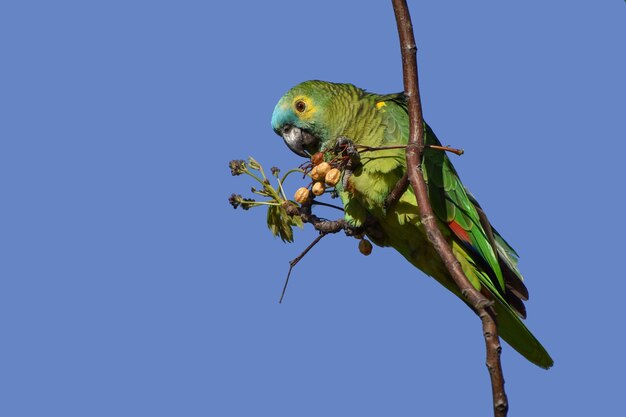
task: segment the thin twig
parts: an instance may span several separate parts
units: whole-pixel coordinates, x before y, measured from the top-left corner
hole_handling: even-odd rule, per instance
[[[305,255],[327,234],[321,234],[316,237],[316,239],[304,249],[302,253],[295,258],[289,262],[290,266],[281,294],[279,301],[279,304],[282,303],[288,284],[292,270]]]
[[[408,145],[393,145],[374,147],[363,145],[356,145],[356,147],[362,149],[358,151],[361,153],[375,151],[385,150],[392,149],[406,149]],[[425,146],[431,149],[450,152],[460,156],[464,154],[464,150],[462,149],[453,148],[448,146],[432,145],[427,145]]]
[[[343,213],[344,209],[342,207],[335,205],[323,202],[321,202],[313,200],[312,204],[336,209],[342,211]]]
[[[493,399],[494,417],[505,417],[508,410],[508,404],[504,388],[504,380],[500,360],[500,346],[494,314],[490,307],[491,302],[473,287],[463,272],[460,264],[453,254],[450,247],[437,226],[436,220],[428,199],[427,190],[421,167],[421,163],[424,147],[424,127],[419,90],[417,70],[416,47],[411,20],[406,0],[392,0],[400,40],[402,57],[403,77],[410,121],[409,143],[406,149],[407,166],[410,183],[416,196],[421,221],[426,230],[429,240],[438,253],[445,264],[451,276],[468,302],[475,310],[482,321],[487,353],[487,365],[491,379]]]
[[[364,145],[354,145],[359,149],[359,153],[363,153],[366,152],[383,150],[398,149],[406,149],[406,145],[392,145],[375,147]]]
[[[386,198],[384,202],[384,208],[388,210],[393,207],[405,192],[408,188],[409,183],[408,178],[408,173],[405,172],[403,176],[396,184],[393,189]]]
[[[464,154],[464,150],[462,149],[453,148],[448,146],[432,145],[426,145],[431,149],[445,151],[459,155],[459,156]]]
[[[320,233],[312,243],[303,250],[301,254],[289,262],[290,266],[282,291],[278,304],[282,303],[291,274],[293,269],[304,256],[327,234],[336,233],[343,230],[347,236],[351,236],[358,237],[363,235],[363,229],[351,227],[344,219],[332,220],[321,219],[312,213],[311,206],[314,204],[326,206],[343,210],[342,208],[326,203],[310,200],[299,207],[291,202],[284,203],[283,206],[288,215],[300,217],[304,223],[310,223]]]

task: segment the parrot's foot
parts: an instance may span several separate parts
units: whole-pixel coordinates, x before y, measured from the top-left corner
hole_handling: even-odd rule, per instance
[[[356,225],[350,222],[351,221],[346,221],[346,225],[344,228],[346,235],[357,238],[361,238],[366,235],[376,242],[384,241],[385,236],[384,232],[378,221],[373,217],[368,215],[365,220],[362,224]]]
[[[355,169],[360,163],[360,155],[355,146],[352,140],[346,137],[342,136],[337,139],[335,145],[334,150],[337,154],[341,154],[346,157],[345,168],[351,171]]]
[[[343,156],[341,164],[344,173],[342,183],[344,188],[348,188],[348,180],[352,174],[352,173],[360,164],[360,155],[351,139],[342,136],[337,139],[333,151],[335,154]]]

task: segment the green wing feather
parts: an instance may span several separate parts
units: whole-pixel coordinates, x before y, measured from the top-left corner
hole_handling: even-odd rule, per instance
[[[528,295],[517,266],[517,254],[513,249],[488,223],[483,227],[486,217],[472,195],[465,189],[445,152],[426,148],[424,155],[422,165],[432,207],[435,214],[443,223],[458,225],[459,230],[451,230],[464,244],[464,261],[474,266],[467,271],[468,278],[478,290],[483,286],[492,294],[495,300],[494,308],[498,317],[498,326],[501,337],[526,358],[541,367],[548,368],[553,365],[553,361],[546,350],[521,321],[520,315],[525,316],[525,310],[520,300],[528,300]],[[385,144],[406,144],[408,140],[408,115],[405,97],[401,94],[376,96],[377,102],[386,102],[382,110],[384,122],[387,126]],[[425,145],[441,145],[432,130],[425,122]],[[458,289],[451,289],[459,296]],[[510,295],[511,290],[516,297]]]
[[[493,286],[504,292],[505,284],[496,253],[480,223],[480,219],[476,208],[466,193],[465,189],[445,152],[431,149],[425,149],[422,165],[425,179],[427,183],[429,196],[433,210],[439,219],[448,224],[452,222],[459,225],[467,234],[468,240],[467,244],[476,251],[492,271],[488,278]],[[401,93],[392,95],[380,96],[378,100],[387,103],[382,109],[386,124],[392,128],[387,130],[387,143],[407,143],[408,119],[405,99]],[[425,145],[441,145],[431,128],[425,122]]]
[[[433,202],[433,210],[440,219],[448,224],[458,225],[466,234],[459,233],[460,229],[453,229],[454,233],[472,250],[478,254],[491,272],[488,276],[488,282],[504,294],[504,280],[496,254],[485,231],[481,225],[478,212],[466,194],[465,189],[445,152],[426,148],[424,153],[423,166],[425,178],[428,182],[429,198]],[[440,143],[429,126],[425,124],[425,144],[440,145]]]

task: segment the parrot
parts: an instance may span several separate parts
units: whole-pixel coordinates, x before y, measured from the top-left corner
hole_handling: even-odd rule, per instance
[[[275,106],[271,121],[273,131],[282,137],[288,148],[301,157],[311,157],[314,153],[332,151],[339,143],[378,148],[375,152],[360,152],[358,165],[342,173],[343,177],[334,187],[343,205],[345,221],[353,228],[364,228],[366,236],[377,246],[394,248],[410,263],[439,282],[467,304],[440,257],[428,240],[426,232],[420,220],[415,194],[410,186],[393,204],[387,205],[387,198],[399,181],[406,180],[407,166],[404,148],[395,145],[407,145],[409,136],[409,119],[406,96],[402,93],[378,95],[350,84],[313,80],[300,83],[285,93]],[[548,370],[554,363],[548,352],[523,323],[526,316],[524,301],[528,301],[528,292],[518,267],[518,255],[490,223],[476,199],[462,183],[446,152],[428,147],[441,144],[428,124],[424,123],[424,149],[421,166],[427,187],[429,199],[439,227],[471,284],[493,303],[499,335],[514,349],[532,363]]]

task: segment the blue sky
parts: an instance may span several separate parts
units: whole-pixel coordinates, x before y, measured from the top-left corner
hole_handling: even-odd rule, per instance
[[[403,90],[395,21],[389,2],[324,1],[204,2],[197,1],[17,2],[0,6],[0,99],[1,275],[0,414],[7,416],[338,416],[489,415],[491,404],[480,323],[464,305],[389,249],[376,248],[367,259],[358,253],[356,241],[342,236],[327,237],[296,268],[284,304],[276,304],[289,262],[316,236],[310,228],[298,232],[292,246],[273,238],[264,225],[265,210],[235,211],[226,202],[232,192],[246,193],[252,182],[230,176],[227,161],[253,156],[268,167],[291,168],[301,162],[269,128],[273,105],[288,88],[308,78],[351,83],[381,94]],[[452,158],[460,174],[502,234],[518,251],[531,295],[527,324],[556,359],[554,369],[542,371],[505,346],[502,357],[512,415],[614,415],[626,371],[622,305],[625,291],[623,197],[626,114],[626,4],[622,1],[556,2],[447,1],[410,2],[415,27],[424,114],[443,142],[466,150],[465,156]]]

